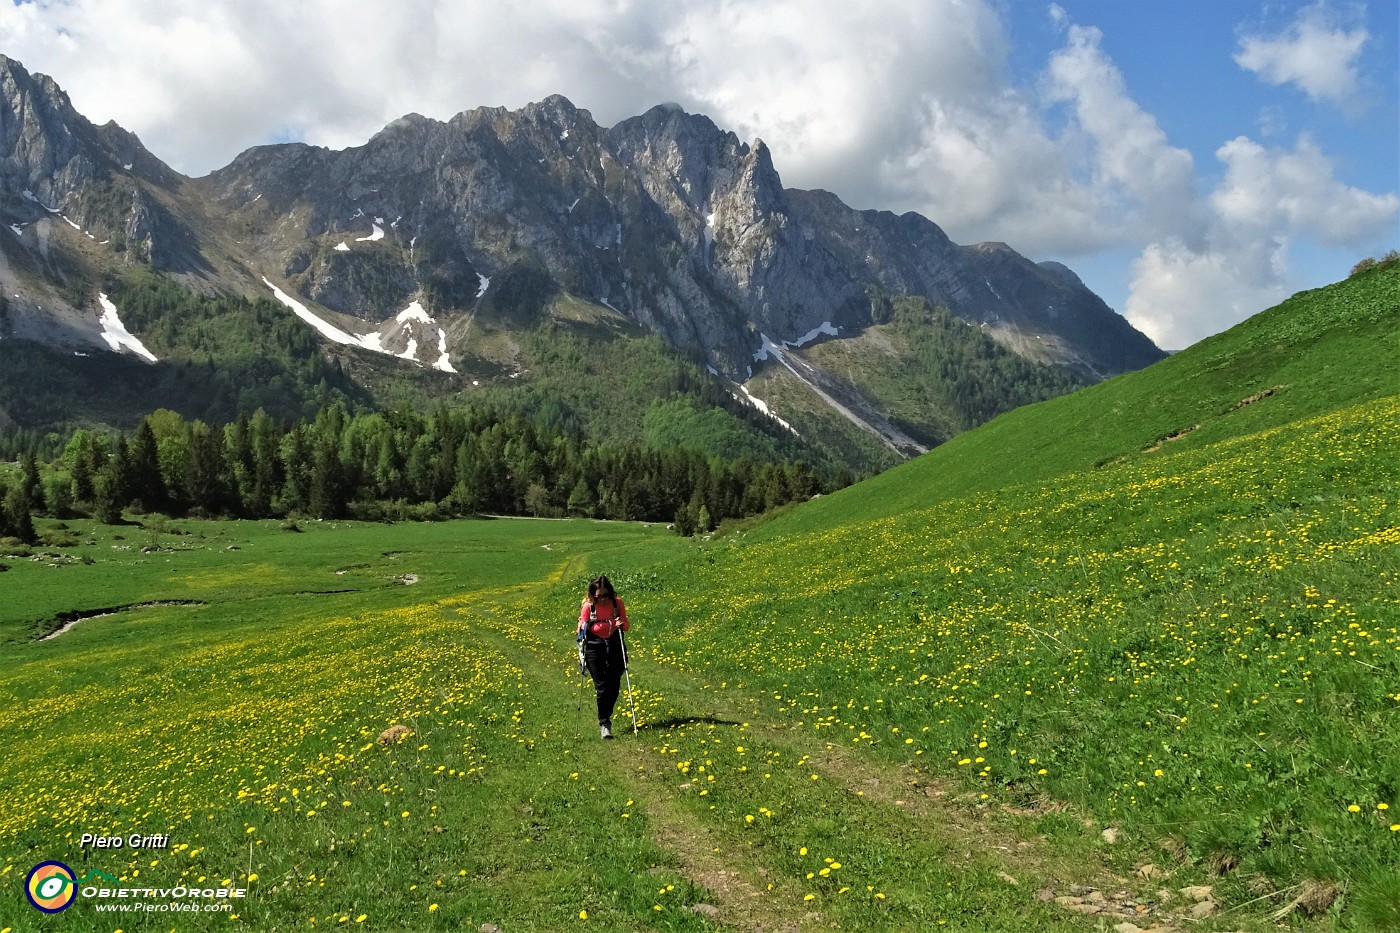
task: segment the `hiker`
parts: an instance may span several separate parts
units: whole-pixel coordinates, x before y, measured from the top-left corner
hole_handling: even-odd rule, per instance
[[[625,667],[623,642],[619,631],[630,631],[624,603],[616,594],[607,576],[601,575],[588,583],[587,594],[581,605],[577,637],[582,644],[585,663],[595,688],[599,726],[602,739],[612,739],[611,716],[618,696]]]

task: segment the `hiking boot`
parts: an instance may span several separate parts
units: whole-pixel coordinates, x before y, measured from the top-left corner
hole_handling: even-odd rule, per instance
[[[601,739],[612,739],[613,737],[610,727],[610,724],[602,724],[600,727]]]

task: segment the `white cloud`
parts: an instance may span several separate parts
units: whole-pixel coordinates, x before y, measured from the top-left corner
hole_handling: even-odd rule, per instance
[[[1244,136],[1222,144],[1215,154],[1227,171],[1206,202],[1212,219],[1203,244],[1192,246],[1171,235],[1148,245],[1133,266],[1130,295],[1123,313],[1129,320],[1161,346],[1175,350],[1235,324],[1251,314],[1278,302],[1298,287],[1292,280],[1290,256],[1301,240],[1310,239],[1329,246],[1364,247],[1394,235],[1400,200],[1395,194],[1377,195],[1348,186],[1335,179],[1333,164],[1308,137],[1301,138],[1292,150],[1269,150]]]
[[[1052,101],[1069,103],[1073,108],[1076,124],[1089,143],[1095,195],[1098,201],[1098,222],[1112,218],[1113,236],[1151,236],[1167,229],[1183,235],[1192,223],[1192,207],[1195,200],[1195,169],[1190,152],[1170,145],[1158,122],[1132,99],[1116,66],[1101,48],[1102,35],[1098,29],[1070,26],[1066,46],[1052,55],[1047,72],[1047,93]]]
[[[1354,113],[1361,105],[1357,59],[1370,37],[1364,26],[1348,28],[1338,21],[1336,11],[1321,1],[1304,9],[1285,31],[1275,36],[1252,35],[1242,36],[1235,60],[1241,67],[1258,75],[1260,79],[1271,85],[1295,84],[1315,101],[1332,103]]]
[[[1332,162],[1323,154],[1311,138],[1303,136],[1292,151],[1268,150],[1244,136],[1225,143],[1215,154],[1227,166],[1227,174],[1210,198],[1210,205],[1224,223],[1235,229],[1260,231],[1278,230],[1310,235],[1329,245],[1360,245],[1392,231],[1400,205],[1396,194],[1377,195],[1347,186],[1334,178]]]
[[[359,144],[408,111],[442,119],[478,105],[513,107],[562,92],[606,125],[672,100],[747,139],[764,138],[787,185],[833,189],[852,206],[921,211],[959,242],[1001,239],[1031,257],[1071,259],[1108,250],[1140,252],[1124,311],[1154,337],[1175,348],[1225,326],[1288,287],[1289,257],[1301,242],[1352,244],[1395,220],[1395,195],[1375,195],[1340,183],[1320,146],[1304,138],[1292,149],[1266,149],[1244,137],[1225,143],[1216,154],[1224,174],[1213,192],[1200,191],[1201,160],[1170,140],[1158,118],[1138,103],[1096,29],[1074,24],[1065,9],[1048,3],[1043,11],[1062,44],[1048,56],[1038,85],[1013,79],[1004,0],[537,0],[529,4],[456,3],[443,0],[50,0],[14,5],[1,2],[0,47],[32,69],[56,75],[80,111],[99,123],[114,118],[180,171],[202,175],[252,145],[293,139],[338,148]],[[1311,6],[1281,35],[1242,37],[1238,61],[1268,81],[1296,83],[1320,100],[1354,100],[1365,29],[1338,27],[1329,7]],[[1278,140],[1287,125],[1281,110],[1260,117]]]

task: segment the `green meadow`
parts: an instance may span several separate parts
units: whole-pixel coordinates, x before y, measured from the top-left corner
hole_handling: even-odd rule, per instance
[[[0,557],[0,727],[7,737],[0,789],[0,931],[108,930],[1022,930],[1381,931],[1400,929],[1400,275],[1391,266],[1297,298],[1152,369],[1013,413],[875,479],[704,540],[681,539],[663,527],[584,521],[489,520],[426,524],[195,522],[128,517],[128,525],[39,521],[52,543]],[[585,580],[609,572],[636,623],[630,642],[637,731],[624,690],[612,743],[598,740],[589,688],[576,672],[572,631]],[[226,911],[100,910],[171,899],[84,897],[53,917],[29,907],[22,889],[31,867],[59,859],[93,887],[243,889]],[[168,847],[82,848],[83,835],[167,834]]]

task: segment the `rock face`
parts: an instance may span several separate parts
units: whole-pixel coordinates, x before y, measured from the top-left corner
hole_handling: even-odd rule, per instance
[[[192,238],[152,194],[156,191],[176,189],[182,178],[147,150],[136,136],[112,122],[98,128],[75,110],[68,97],[49,76],[29,74],[19,63],[0,54],[0,212],[19,237],[27,225],[56,216],[97,239],[120,244],[127,262],[160,262],[154,246],[158,233],[164,233],[184,251]]]
[[[304,295],[338,311],[378,320],[424,289],[434,311],[473,306],[480,282],[517,270],[542,269],[545,286],[612,306],[682,348],[697,350],[724,374],[741,379],[766,335],[775,341],[794,340],[826,324],[850,333],[873,323],[872,295],[922,295],[1009,341],[1042,339],[1039,356],[1105,375],[1145,366],[1163,355],[1061,265],[1032,263],[1002,243],[960,247],[923,216],[851,209],[829,192],[785,189],[763,141],[747,144],[702,116],[665,104],[607,129],[558,95],[515,111],[478,108],[443,123],[412,114],[390,125],[361,147],[335,152],[297,144],[258,148],[194,184],[220,209],[260,230],[260,260],[289,279]]]
[[[443,122],[412,114],[391,123],[362,146],[338,152],[297,143],[253,148],[203,179],[185,179],[147,152],[136,137],[113,124],[97,128],[76,112],[55,83],[0,55],[0,222],[12,226],[25,254],[6,241],[0,256],[39,261],[49,225],[60,217],[112,251],[112,263],[141,262],[205,281],[204,287],[266,295],[263,275],[313,303],[378,325],[418,300],[434,315],[460,311],[526,323],[560,292],[609,306],[734,379],[743,379],[767,338],[778,344],[821,331],[851,336],[879,319],[881,302],[898,295],[923,295],[1035,359],[1072,365],[1100,377],[1147,365],[1164,355],[1061,265],[1032,263],[1001,243],[959,247],[928,218],[852,209],[828,192],[785,189],[764,142],[745,143],[704,117],[664,104],[607,129],[559,95],[514,111],[480,107]]]

